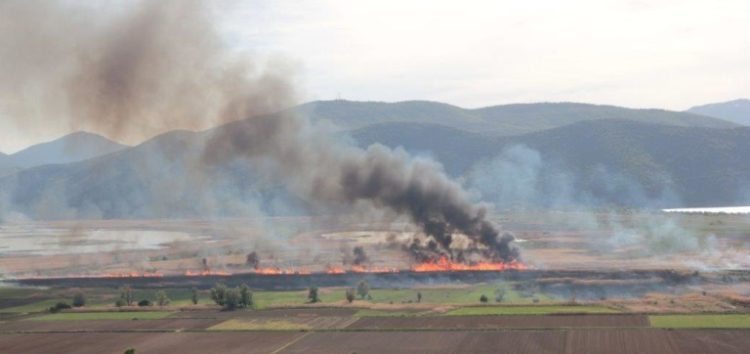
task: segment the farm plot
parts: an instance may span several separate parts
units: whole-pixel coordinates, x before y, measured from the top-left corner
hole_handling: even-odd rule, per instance
[[[137,353],[183,354],[188,353],[271,353],[305,334],[297,332],[253,332],[231,333],[184,333],[77,333],[73,335],[64,333],[24,334],[0,334],[0,346],[3,352],[33,354],[62,353],[90,354],[113,353],[121,353],[127,348],[135,348]]]
[[[675,330],[668,333],[679,353],[698,354],[720,354],[747,353],[750,347],[750,333],[746,330]]]
[[[457,332],[459,331],[441,332],[324,332],[312,333],[308,335],[281,351],[281,353],[338,353],[347,354],[355,352],[360,353],[542,353],[563,353],[565,346],[565,333],[557,331]]]
[[[217,324],[207,329],[209,330],[220,331],[265,330],[306,330],[329,329],[340,329],[346,327],[358,319],[353,317],[325,316],[309,316],[307,317],[250,317],[231,319]]]
[[[356,329],[391,330],[422,329],[481,329],[504,328],[568,328],[631,327],[649,327],[647,316],[634,315],[514,315],[512,316],[431,316],[411,317],[363,317],[346,328]]]
[[[587,329],[585,330],[572,330],[568,331],[566,347],[566,352],[571,353],[610,353],[614,352],[624,354],[635,353],[642,354],[650,353],[659,354],[663,354],[676,353],[669,340],[669,333],[663,330],[649,329]]]
[[[158,331],[181,330],[203,330],[220,322],[220,320],[210,319],[163,319],[161,320],[133,320],[129,321],[117,320],[90,320],[68,321],[11,321],[0,324],[0,332],[10,333],[21,332],[75,332],[98,331]]]

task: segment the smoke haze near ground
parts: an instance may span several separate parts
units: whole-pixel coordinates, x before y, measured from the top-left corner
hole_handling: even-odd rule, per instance
[[[410,158],[406,153],[375,145],[365,150],[332,142],[330,137],[291,113],[270,114],[292,106],[296,99],[292,75],[287,64],[261,63],[248,56],[230,51],[216,35],[208,3],[196,1],[145,1],[134,3],[120,3],[110,8],[64,2],[7,1],[0,4],[0,54],[4,58],[0,72],[6,80],[0,86],[3,110],[20,124],[33,128],[49,122],[63,122],[75,130],[92,130],[120,140],[142,139],[164,131],[178,128],[195,130],[230,122],[236,122],[210,133],[200,157],[184,163],[188,167],[179,179],[154,190],[150,198],[169,200],[156,205],[167,208],[177,202],[174,196],[190,192],[189,200],[200,199],[205,186],[212,182],[202,171],[237,161],[250,161],[267,179],[283,182],[286,188],[309,203],[313,208],[339,211],[361,206],[384,210],[407,217],[435,240],[443,252],[450,253],[453,233],[465,234],[474,242],[474,248],[489,258],[508,261],[518,258],[517,250],[511,246],[512,237],[499,237],[499,231],[485,217],[486,209],[472,203],[461,186],[448,178],[439,165],[427,160]],[[138,169],[166,169],[171,161],[167,149],[164,164],[145,164]],[[64,191],[45,191],[64,196]]]

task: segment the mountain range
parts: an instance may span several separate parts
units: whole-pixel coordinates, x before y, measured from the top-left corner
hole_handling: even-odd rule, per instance
[[[739,99],[726,102],[703,105],[690,108],[688,112],[722,119],[728,121],[743,125],[750,125],[750,100],[746,99]]]
[[[396,148],[402,148],[414,155],[434,158],[444,166],[446,172],[500,208],[525,207],[613,206],[648,207],[727,205],[747,202],[750,190],[750,129],[731,122],[691,113],[656,110],[633,110],[619,107],[564,103],[509,105],[469,110],[445,104],[420,101],[397,103],[326,101],[306,104],[295,108],[315,121],[328,121],[339,129],[338,137],[364,147],[377,143]],[[58,150],[72,142],[53,142],[23,150],[24,154],[0,155],[0,167],[9,160],[16,169],[0,179],[0,218],[21,215],[39,219],[192,217],[249,215],[259,211],[274,215],[305,214],[306,203],[287,193],[282,186],[262,178],[253,166],[246,163],[234,163],[218,166],[197,166],[203,146],[210,135],[223,129],[236,129],[236,123],[201,132],[171,131],[133,147],[126,147],[87,133],[75,134],[63,138],[86,141],[95,153],[76,150],[75,157],[62,157],[54,152],[39,153],[45,149]],[[25,164],[17,160],[19,155],[29,157]]]

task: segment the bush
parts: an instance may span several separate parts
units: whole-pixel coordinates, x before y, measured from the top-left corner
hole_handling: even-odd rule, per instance
[[[140,307],[145,307],[150,306],[152,305],[151,301],[150,301],[146,299],[142,299],[136,304]]]
[[[499,288],[495,290],[495,301],[499,303],[503,301],[505,296],[506,292],[504,288]]]
[[[161,290],[156,293],[156,303],[160,306],[166,306],[170,301],[165,291]]]
[[[316,303],[320,301],[319,295],[318,292],[318,287],[314,286],[313,286],[309,288],[308,295],[307,299],[308,297],[309,302],[314,303]]]
[[[80,292],[77,292],[73,297],[72,303],[73,307],[81,307],[85,306],[86,300],[84,294]]]
[[[225,298],[227,289],[225,285],[222,283],[217,283],[211,290],[211,297],[214,302],[218,305],[220,306],[224,306],[225,304]]]
[[[234,289],[227,289],[224,294],[224,309],[229,310],[233,310],[237,308],[240,304],[240,296],[239,292],[236,288]]]
[[[120,288],[120,299],[122,299],[127,306],[131,306],[132,305],[134,300],[132,294],[132,289],[128,286],[124,286]]]
[[[358,283],[357,288],[357,294],[363,299],[367,296],[369,295],[369,286],[367,282],[363,280]]]
[[[120,298],[116,300],[115,305],[117,307],[122,307],[127,305],[127,303],[121,298]]]
[[[245,308],[254,308],[253,294],[249,289],[247,285],[243,284],[242,284],[239,289],[239,303],[240,307]]]
[[[351,288],[348,288],[345,293],[345,297],[348,302],[348,303],[352,303],[355,297],[355,289]]]
[[[136,352],[134,348],[130,348],[126,349],[123,353],[124,354],[135,354]]]
[[[199,300],[199,296],[198,291],[196,288],[192,288],[192,291],[191,300],[194,305],[197,305]]]
[[[479,299],[481,303],[487,303],[488,301],[488,299],[486,295],[482,294]]]
[[[53,306],[49,308],[49,312],[54,313],[56,313],[62,310],[67,309],[71,309],[72,307],[68,304],[64,302],[59,302]]]

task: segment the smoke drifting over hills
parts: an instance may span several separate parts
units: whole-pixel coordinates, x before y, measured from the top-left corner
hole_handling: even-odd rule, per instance
[[[88,129],[121,139],[150,136],[170,128],[199,129],[225,122],[237,122],[210,132],[198,158],[187,162],[188,175],[180,178],[195,182],[196,193],[209,180],[200,176],[204,171],[231,162],[248,161],[270,179],[283,182],[288,190],[319,209],[338,209],[359,206],[373,207],[407,217],[435,240],[441,251],[450,254],[454,233],[464,234],[471,240],[473,249],[489,258],[509,261],[519,257],[511,244],[513,237],[499,237],[499,231],[485,217],[485,208],[473,204],[461,186],[448,178],[439,166],[428,160],[412,159],[403,152],[376,145],[363,149],[334,143],[330,137],[291,113],[269,114],[283,110],[296,102],[293,78],[287,66],[280,64],[263,65],[247,56],[234,53],[224,46],[214,30],[209,9],[200,1],[146,1],[109,11],[103,17],[96,8],[49,2],[9,1],[0,5],[0,54],[4,59],[0,72],[7,79],[0,88],[4,105],[10,115],[32,126],[43,124],[49,119],[63,119],[74,129]],[[152,169],[164,166],[143,165]]]

